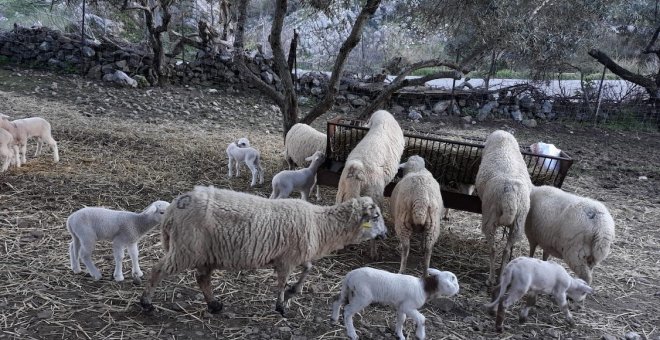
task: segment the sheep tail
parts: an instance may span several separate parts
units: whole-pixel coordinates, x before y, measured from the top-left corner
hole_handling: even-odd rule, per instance
[[[591,240],[591,255],[587,257],[587,263],[590,268],[592,268],[599,263],[606,257],[609,256],[611,244],[615,236],[614,234],[613,221],[608,212],[601,209],[593,208],[589,209],[586,209],[587,218],[592,222],[592,228],[594,229],[593,236]]]
[[[365,167],[361,160],[352,160],[347,162],[343,171],[342,171],[337,194],[337,203],[342,203],[350,199],[359,197],[362,190],[363,183],[365,182]]]
[[[501,275],[498,296],[490,303],[483,305],[487,308],[491,309],[496,306],[499,302],[505,295],[508,288],[512,280],[512,272],[511,267],[505,267]]]
[[[504,186],[501,196],[498,200],[500,204],[500,214],[498,220],[498,224],[501,225],[509,226],[514,224],[519,208],[519,199],[522,194],[522,188],[525,184],[520,181],[507,181]]]
[[[417,226],[426,225],[427,219],[429,212],[429,208],[424,200],[416,199],[412,203],[412,218],[414,225],[419,225]]]

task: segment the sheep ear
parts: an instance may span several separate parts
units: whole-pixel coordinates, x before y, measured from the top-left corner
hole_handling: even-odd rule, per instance
[[[437,277],[433,275],[429,275],[428,271],[424,276],[423,281],[424,291],[428,294],[426,295],[431,295],[437,292],[439,284],[438,279]]]
[[[315,156],[311,155],[313,156],[306,157],[305,160],[306,161],[313,161],[313,157]]]
[[[398,169],[404,169],[406,167],[407,163],[408,162],[404,162],[404,163],[399,164]]]

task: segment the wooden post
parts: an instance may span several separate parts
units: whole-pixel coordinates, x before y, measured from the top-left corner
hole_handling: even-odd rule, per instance
[[[603,65],[603,70],[601,76],[598,92],[597,97],[597,103],[595,111],[594,122],[594,126],[598,125],[597,124],[597,118],[599,113],[601,101],[601,96],[604,79],[607,68]]]
[[[454,77],[452,81],[451,100],[448,115],[453,115],[453,110],[455,104],[457,108],[458,107],[457,103],[455,99],[455,90],[456,80]],[[456,63],[458,64],[460,57],[460,51],[457,51],[456,59]]]
[[[80,71],[83,76],[85,75],[85,58],[84,54],[85,40],[85,27],[86,5],[86,0],[83,0],[82,5],[82,14],[81,33],[81,37],[80,58],[80,63],[81,67]]]

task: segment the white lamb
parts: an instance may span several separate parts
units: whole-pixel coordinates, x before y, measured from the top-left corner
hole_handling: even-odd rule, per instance
[[[303,200],[308,201],[308,198],[313,188],[316,184],[316,174],[319,168],[325,161],[324,153],[320,151],[316,151],[313,155],[307,158],[308,161],[311,161],[310,165],[306,168],[298,170],[284,170],[274,176],[272,180],[272,192],[270,196],[271,199],[284,198],[288,198],[289,196],[294,190],[300,192]],[[317,202],[320,198],[317,185]]]
[[[214,298],[210,284],[213,269],[242,270],[273,267],[277,276],[277,294],[276,311],[284,314],[284,303],[293,296],[301,292],[303,283],[312,266],[312,261],[348,245],[385,235],[386,230],[380,210],[369,197],[356,198],[335,206],[321,206],[297,199],[281,199],[273,200],[245,193],[206,187],[197,187],[192,191],[179,196],[167,210],[162,225],[163,246],[166,253],[153,268],[150,280],[141,298],[141,304],[147,313],[154,309],[151,301],[154,289],[164,277],[192,268],[198,269],[197,281],[211,313],[221,312],[222,304]],[[286,286],[289,275],[300,264],[304,269],[296,284],[287,291]]]
[[[395,230],[401,244],[401,260],[399,273],[403,273],[406,267],[410,246],[410,238],[413,232],[424,232],[424,264],[423,273],[426,273],[429,267],[433,248],[440,234],[440,220],[444,207],[439,184],[432,175],[425,167],[425,162],[422,157],[414,155],[408,158],[407,162],[400,165],[404,172],[404,177],[398,182],[393,191],[390,200],[391,214],[394,220]]]
[[[399,165],[404,149],[405,144],[403,132],[395,118],[388,111],[380,110],[373,113],[368,122],[369,131],[350,153],[347,158],[339,181],[337,193],[336,202],[340,203],[355,197],[364,196],[372,197],[379,207],[383,207],[385,186],[393,180],[397,173]],[[373,259],[377,257],[376,242],[372,241],[370,254]]]
[[[3,114],[0,114],[0,127],[6,130],[13,135],[16,144],[20,147],[20,151],[22,154],[22,163],[26,163],[26,156],[27,140],[32,137],[37,137],[37,146],[35,154],[35,157],[41,153],[43,144],[48,144],[53,151],[53,158],[54,162],[59,162],[59,155],[56,141],[53,138],[51,134],[51,126],[49,122],[42,118],[36,117],[20,119],[9,121],[9,117]]]
[[[122,269],[122,262],[124,255],[124,251],[127,247],[132,263],[132,274],[134,281],[139,282],[143,274],[139,267],[138,248],[138,241],[150,230],[159,224],[166,209],[170,203],[163,201],[155,201],[140,213],[113,210],[97,207],[86,207],[76,211],[69,216],[66,223],[68,230],[71,234],[72,238],[69,248],[71,267],[74,273],[81,273],[80,260],[84,263],[94,280],[99,280],[102,276],[92,261],[91,255],[97,241],[102,240],[111,240],[115,262],[114,279],[119,282],[124,280]]]
[[[341,293],[333,304],[332,321],[338,322],[341,305],[344,305],[344,322],[349,339],[358,339],[353,323],[353,316],[372,303],[379,303],[394,306],[397,310],[397,319],[395,329],[395,333],[400,340],[404,340],[403,327],[407,315],[416,322],[416,336],[420,339],[425,339],[425,317],[418,311],[427,301],[443,296],[452,296],[457,294],[459,290],[459,285],[456,277],[453,273],[430,268],[424,277],[420,278],[408,275],[392,273],[368,267],[364,267],[353,270],[346,275],[342,282]]]
[[[531,307],[536,304],[536,294],[551,294],[564,314],[567,321],[572,325],[575,325],[567,303],[567,296],[577,302],[583,301],[587,294],[593,293],[593,289],[582,279],[571,277],[562,266],[552,261],[547,261],[526,257],[518,257],[508,263],[501,275],[498,295],[493,302],[484,305],[492,314],[497,309],[496,330],[501,333],[506,310],[510,306],[527,294],[526,306],[520,310],[520,322],[525,322]]]
[[[322,133],[308,125],[301,123],[296,123],[287,133],[285,139],[285,146],[284,157],[290,170],[295,165],[301,167],[305,165],[308,158],[318,151],[325,153],[326,150],[327,138],[326,134]]]
[[[609,255],[612,242],[615,238],[615,223],[607,208],[601,203],[597,201],[565,192],[560,189],[550,186],[533,187],[530,198],[531,203],[525,226],[525,233],[530,245],[530,257],[533,257],[537,246],[543,248],[543,259],[547,260],[550,255],[564,260],[568,266],[581,278],[588,283],[592,283],[592,269]]]
[[[497,130],[490,134],[486,140],[475,182],[475,187],[482,202],[482,229],[490,249],[490,267],[487,285],[494,285],[497,281],[497,277],[512,255],[514,246],[522,234],[530,203],[529,197],[532,185],[528,171],[516,140],[510,133],[501,130]],[[496,233],[498,225],[508,228],[508,238],[503,251],[500,270],[496,272],[496,265],[495,256],[497,251],[496,240]]]
[[[558,157],[561,155],[561,150],[557,148],[554,144],[549,144],[541,142],[537,142],[529,146],[532,153],[543,155]],[[558,165],[557,160],[553,159],[545,158],[543,161],[541,166],[543,170],[551,171],[555,170]],[[540,162],[537,158],[537,163]]]
[[[20,167],[20,157],[18,147],[14,142],[14,139],[11,133],[4,129],[0,128],[0,157],[4,158],[0,172],[4,172],[8,169],[10,164],[14,163],[18,167]]]
[[[230,143],[227,148],[226,151],[228,159],[228,177],[232,178],[234,166],[236,171],[236,177],[240,177],[240,166],[241,162],[245,163],[251,171],[252,175],[252,178],[250,186],[254,186],[257,182],[257,178],[259,178],[259,183],[262,184],[264,180],[263,175],[263,169],[260,163],[260,155],[259,151],[251,147],[247,138],[240,138],[238,141]]]

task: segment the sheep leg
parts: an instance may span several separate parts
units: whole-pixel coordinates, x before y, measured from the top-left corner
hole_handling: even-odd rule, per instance
[[[550,255],[549,252],[548,252],[544,250],[543,251],[542,257],[543,261],[547,261]]]
[[[92,261],[91,255],[94,248],[94,245],[85,244],[81,244],[80,251],[80,258],[95,281],[98,281],[102,276],[100,272],[96,267]]]
[[[59,162],[59,154],[57,144],[55,140],[51,137],[46,141],[47,143],[50,147],[53,153],[53,160],[55,163]]]
[[[443,220],[447,221],[449,220],[448,216],[449,212],[450,209],[445,208],[443,219]]]
[[[36,157],[40,155],[42,150],[42,145],[43,143],[41,138],[37,138],[37,143],[34,157]]]
[[[530,241],[529,240],[530,249],[529,253],[529,257],[533,258],[535,254],[536,249],[538,245],[536,242]],[[545,252],[544,253],[545,255]]]
[[[489,259],[490,263],[489,274],[486,285],[491,286],[496,285],[497,278],[495,274],[495,257],[497,252],[497,248],[495,240],[494,229],[495,231],[495,225],[491,229],[481,228],[484,230],[488,230],[486,236],[490,252],[489,253]]]
[[[400,236],[401,248],[401,262],[400,266],[399,273],[403,273],[405,270],[407,266],[408,254],[409,256],[410,242],[409,235],[402,235]],[[426,273],[423,274],[426,275]]]
[[[572,315],[569,309],[565,293],[556,293],[555,296],[555,300],[558,305],[559,305],[560,309],[564,314],[566,321],[568,322],[570,326],[575,326],[575,323],[572,317]]]
[[[13,146],[13,147],[15,154],[16,163],[16,167],[21,167],[21,161],[19,147],[16,145]]]
[[[155,288],[163,279],[169,275],[172,275],[176,273],[174,266],[171,265],[165,266],[166,262],[170,259],[166,256],[159,260],[157,264],[153,267],[152,271],[151,276],[140,299],[140,303],[145,313],[151,313],[154,309],[152,302],[152,298]],[[169,268],[165,271],[164,268]]]
[[[116,282],[120,282],[124,280],[123,272],[122,267],[122,263],[124,256],[124,245],[120,242],[114,240],[112,246],[114,259],[115,261],[115,268],[113,276]]]
[[[21,144],[22,161],[24,165],[26,162],[26,155],[27,143],[23,143],[25,144]]]
[[[223,304],[215,299],[213,295],[211,283],[212,269],[208,267],[201,267],[196,269],[198,274],[196,279],[199,286],[203,294],[208,307],[209,312],[213,314],[221,313],[223,306]]]
[[[416,325],[416,337],[419,339],[425,339],[425,318],[420,312],[415,309],[410,309],[405,312],[409,316],[415,321]]]
[[[310,190],[306,190],[304,189],[300,191],[301,195],[301,199],[305,201],[309,201],[309,196]]]
[[[529,293],[526,298],[526,302],[524,307],[521,309],[519,317],[519,322],[524,324],[527,320],[530,309],[536,305],[536,302],[537,294],[533,292],[529,292]]]
[[[347,332],[348,337],[351,339],[356,339],[358,338],[353,322],[353,315],[357,313],[367,306],[369,304],[359,298],[354,298],[349,304],[345,305],[344,310],[344,322]],[[405,320],[405,313],[404,318]]]
[[[132,275],[134,282],[139,283],[141,282],[140,278],[143,277],[143,273],[140,268],[139,263],[139,253],[138,246],[137,242],[128,245],[128,251],[132,264]]]
[[[76,236],[72,236],[72,241],[70,242],[69,249],[70,258],[72,271],[77,274],[81,272],[80,263],[80,241]]]
[[[280,265],[276,266],[275,270],[277,274],[277,288],[278,294],[276,302],[276,311],[280,313],[283,317],[285,314],[285,309],[284,305],[286,301],[285,297],[287,280],[290,274],[291,270],[290,268]]]
[[[293,295],[301,293],[304,281],[308,275],[312,267],[312,266],[311,262],[306,262],[304,263],[303,264],[303,270],[298,280],[295,285],[288,289],[285,294],[284,301],[286,301],[290,299]]]
[[[234,161],[230,154],[228,152],[228,177],[231,178],[232,176],[232,170],[234,166]]]
[[[501,333],[503,330],[503,323],[505,318],[506,312],[506,307],[504,307],[504,299],[501,299],[498,305],[497,309],[495,326],[496,330],[496,332]]]
[[[346,299],[343,288],[342,289],[342,293],[338,294],[332,306],[332,312],[331,319],[334,323],[338,323],[339,315],[341,307],[344,303]]]
[[[497,277],[499,278],[506,265],[511,259],[513,252],[515,244],[519,236],[521,230],[519,226],[522,224],[516,224],[516,221],[513,226],[509,230],[506,244],[503,250],[502,259],[500,269]],[[524,226],[524,219],[523,221],[522,221]]]
[[[371,239],[370,242],[370,258],[373,260],[379,260],[378,251],[378,247],[377,242],[375,239]]]
[[[318,185],[315,181],[314,187],[316,188],[316,199],[317,201],[321,201],[320,190]]]
[[[11,162],[11,157],[6,155],[1,169],[0,172],[3,172],[7,170],[8,169]]]
[[[403,334],[403,328],[406,318],[406,313],[400,308],[398,309],[397,310],[397,317],[395,327],[395,333],[399,340],[405,340],[405,336]]]
[[[439,236],[440,228],[438,227],[433,227],[434,225],[438,226],[439,220],[435,223],[431,222],[426,224],[424,234],[425,238],[424,251],[425,255],[424,262],[425,267],[424,268],[424,274],[422,275],[427,275],[432,255],[433,247],[437,241]],[[432,219],[436,219],[433,216]]]
[[[586,263],[585,263],[574,266],[570,264],[569,263],[569,267],[575,272],[576,276],[584,280],[587,284],[591,284],[592,278],[592,271]]]

